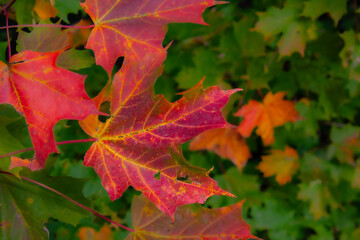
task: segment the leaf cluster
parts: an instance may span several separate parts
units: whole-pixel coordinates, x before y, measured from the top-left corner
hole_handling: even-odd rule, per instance
[[[50,230],[51,238],[56,238],[58,229],[64,224],[78,225],[79,229],[72,233],[83,239],[93,221],[90,212],[113,224],[131,232],[127,239],[150,238],[154,239],[205,238],[257,238],[250,234],[250,228],[241,217],[241,203],[228,207],[210,210],[189,206],[179,209],[182,204],[203,203],[212,195],[234,196],[220,188],[209,175],[210,170],[191,165],[183,156],[181,144],[209,129],[231,127],[225,120],[221,111],[231,95],[240,89],[224,90],[216,86],[204,89],[202,80],[190,89],[180,93],[181,98],[171,103],[162,94],[154,95],[154,83],[161,74],[169,46],[162,46],[167,24],[174,22],[205,24],[201,16],[204,10],[221,2],[197,0],[191,2],[139,1],[134,9],[133,3],[113,0],[100,4],[98,0],[88,0],[80,3],[80,10],[74,5],[61,5],[45,0],[27,1],[19,0],[4,5],[5,25],[8,58],[0,62],[0,101],[3,111],[5,136],[14,141],[14,149],[32,143],[33,147],[2,155],[0,178],[2,185],[1,214],[1,234],[2,238],[47,239],[46,229]],[[130,186],[144,195],[141,199],[135,197],[131,205],[132,221],[124,224],[135,229],[119,224],[129,211],[122,213],[106,206],[121,197]],[[57,145],[92,142],[90,146],[78,150],[58,151]],[[71,207],[55,204],[62,197],[89,211],[74,208],[74,217]],[[85,139],[61,141],[63,135],[77,136],[84,135]],[[109,227],[103,226],[98,234],[113,238]],[[5,152],[10,148],[5,140],[1,149]],[[16,21],[21,25],[9,26],[9,19]],[[34,155],[19,154],[33,149]],[[14,135],[16,129],[23,129],[23,134]],[[77,11],[78,17],[70,18],[72,11]],[[76,191],[78,195],[68,198],[72,191]],[[66,186],[69,181],[73,183],[77,188]],[[90,208],[100,209],[107,217]],[[83,164],[93,170],[83,167],[79,161],[84,158]],[[189,217],[195,226],[186,224]],[[212,226],[221,219],[215,231]],[[29,195],[23,193],[29,185]],[[10,32],[10,28],[17,28],[17,32]],[[104,199],[99,203],[99,193]],[[130,198],[136,193],[130,191]],[[23,185],[19,180],[28,181]],[[129,202],[123,204],[128,209]],[[11,216],[11,212],[16,212],[16,216]]]

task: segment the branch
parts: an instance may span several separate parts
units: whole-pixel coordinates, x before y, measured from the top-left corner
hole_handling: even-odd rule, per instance
[[[26,177],[22,176],[20,176],[20,178],[27,181],[35,184],[53,192],[57,194],[71,202],[84,209],[105,220],[111,223],[128,231],[133,232],[134,232],[134,230],[125,226],[122,225],[106,217],[98,212],[87,207],[81,204],[54,189],[45,185],[41,183]],[[11,176],[16,177],[15,175],[9,172],[4,171],[0,171],[0,174],[6,174]]]
[[[7,9],[11,7],[15,2],[17,0],[10,0],[8,3],[1,7],[0,12],[1,15],[3,12],[7,12]]]

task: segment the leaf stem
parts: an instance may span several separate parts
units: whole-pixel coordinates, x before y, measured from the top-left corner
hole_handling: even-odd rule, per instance
[[[134,232],[134,230],[125,226],[122,225],[108,218],[96,211],[91,209],[72,199],[54,189],[45,185],[41,183],[26,177],[22,176],[20,176],[20,178],[29,182],[33,183],[51,191],[57,194],[71,202],[80,207],[86,210],[103,219],[111,223],[128,231],[133,232]],[[0,171],[0,174],[5,174],[10,175],[14,177],[16,177],[15,175],[9,172],[5,171]]]
[[[79,26],[70,25],[52,24],[25,24],[23,25],[13,25],[0,27],[0,29],[16,28],[19,27],[19,28],[26,27],[54,27],[69,28],[80,29],[91,28],[95,27],[94,23],[93,25]]]
[[[62,145],[75,143],[92,142],[96,141],[96,139],[82,139],[78,140],[71,140],[67,141],[57,142],[56,145]],[[19,153],[30,151],[34,150],[34,148],[25,148],[27,149],[23,149],[8,153],[5,154],[0,156],[0,159],[9,156]]]
[[[7,10],[3,10],[5,11],[6,21],[6,28],[7,26],[6,30],[7,34],[8,50],[9,60],[7,61],[10,61],[11,57],[11,48],[10,37],[9,33],[8,22],[9,14]]]

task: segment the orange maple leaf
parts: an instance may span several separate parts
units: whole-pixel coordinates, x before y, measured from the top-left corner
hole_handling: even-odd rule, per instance
[[[109,226],[106,225],[102,227],[99,232],[96,232],[93,228],[89,227],[82,227],[79,229],[78,236],[80,239],[81,240],[109,240],[113,239],[112,234],[112,232]]]
[[[248,104],[244,105],[234,116],[244,117],[244,119],[238,127],[238,131],[241,135],[245,137],[249,137],[253,129],[257,126],[256,134],[260,135],[265,145],[271,145],[274,141],[274,128],[282,125],[288,122],[293,122],[299,119],[299,115],[294,106],[294,102],[288,100],[284,100],[285,92],[280,92],[273,94],[270,91],[265,97],[262,103],[252,100],[250,100]]]
[[[290,147],[286,146],[285,151],[272,149],[270,155],[266,156],[261,156],[262,160],[257,168],[264,174],[264,177],[268,177],[276,175],[276,181],[281,185],[285,184],[291,180],[293,174],[295,173],[299,166],[298,159],[298,154],[296,150]]]
[[[190,150],[205,150],[211,151],[215,153],[223,158],[229,158],[240,170],[244,167],[247,161],[251,156],[250,151],[245,141],[238,132],[234,129],[227,129],[222,128],[218,129],[214,129],[208,130],[195,138],[190,144]]]
[[[36,0],[36,1],[35,5],[33,9],[42,20],[48,19],[48,18],[52,17],[56,17],[57,10],[49,1],[41,0]]]

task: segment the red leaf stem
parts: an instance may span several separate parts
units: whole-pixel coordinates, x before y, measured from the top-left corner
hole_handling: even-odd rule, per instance
[[[96,141],[97,140],[93,138],[91,139],[86,139],[74,140],[64,141],[56,143],[56,145],[62,145],[74,143],[92,142]],[[6,156],[11,156],[15,154],[29,151],[33,151],[35,149],[33,148],[25,148],[27,149],[23,149],[15,151],[8,153],[5,154],[0,156],[0,160],[2,158],[8,157]]]
[[[0,27],[0,29],[4,29],[15,28],[20,27],[18,28],[29,27],[55,27],[68,28],[81,29],[88,28],[92,28],[96,25],[79,26],[70,25],[52,24],[26,24],[22,25],[13,25]]]
[[[11,49],[10,38],[9,34],[8,21],[8,15],[9,15],[7,10],[5,10],[6,22],[6,29],[7,35],[8,49],[9,61],[11,58]]]

